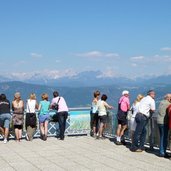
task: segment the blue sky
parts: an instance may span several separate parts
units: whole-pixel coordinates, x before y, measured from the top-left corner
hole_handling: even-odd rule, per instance
[[[35,73],[42,73],[56,78],[67,75],[71,75],[79,72],[93,70],[101,70],[104,77],[111,77],[120,76],[133,77],[151,75],[171,74],[171,0],[29,0],[25,1],[21,0],[0,0],[0,65],[1,75],[7,76],[12,74],[22,78]]]

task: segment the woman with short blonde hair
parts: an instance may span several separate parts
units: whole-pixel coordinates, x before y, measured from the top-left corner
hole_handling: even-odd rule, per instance
[[[21,100],[21,97],[20,92],[16,92],[14,95],[14,100],[12,102],[12,106],[13,114],[12,118],[15,131],[16,141],[20,141],[22,137],[22,132],[24,121],[24,102],[25,101]]]
[[[132,112],[132,116],[130,120],[130,129],[131,139],[133,139],[133,137],[136,127],[137,123],[136,125],[135,117],[138,111],[139,104],[141,100],[142,100],[144,96],[142,94],[138,94],[137,97],[131,107]]]
[[[40,128],[40,132],[42,140],[46,141],[47,140],[48,126],[49,114],[50,102],[48,100],[48,94],[46,93],[44,93],[40,96],[42,97],[42,101],[40,101],[38,111],[39,109],[39,118]]]

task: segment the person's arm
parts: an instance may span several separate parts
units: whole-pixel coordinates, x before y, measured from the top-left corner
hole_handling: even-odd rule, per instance
[[[51,103],[49,101],[49,105],[48,110],[51,109]]]
[[[152,115],[155,111],[155,101],[153,100],[151,104],[150,112]]]
[[[113,109],[113,106],[111,106],[106,102],[104,102],[104,106],[109,109]]]
[[[39,106],[37,100],[35,104],[35,109],[38,109]]]
[[[12,111],[14,111],[14,101],[12,101]]]
[[[41,107],[41,102],[38,107],[38,111],[40,111]]]
[[[22,99],[22,109],[24,112],[24,101]]]

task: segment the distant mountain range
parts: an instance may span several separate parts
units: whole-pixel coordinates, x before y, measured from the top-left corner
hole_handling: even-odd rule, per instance
[[[148,81],[138,85],[130,85],[130,83],[126,84],[127,83],[121,83],[110,85],[88,86],[82,86],[78,87],[78,86],[75,87],[68,82],[68,87],[60,86],[52,86],[33,84],[16,81],[8,81],[10,82],[1,81],[0,84],[0,93],[5,93],[10,101],[13,99],[14,93],[18,91],[21,92],[22,97],[25,102],[27,98],[28,98],[30,93],[34,92],[37,96],[37,100],[40,101],[41,99],[41,94],[45,92],[49,94],[49,100],[51,100],[53,91],[55,90],[59,91],[60,95],[64,97],[69,107],[87,107],[91,105],[91,103],[93,96],[93,92],[96,90],[100,90],[102,94],[107,94],[108,98],[108,103],[112,105],[117,109],[117,103],[122,91],[126,89],[130,91],[130,98],[131,102],[133,102],[138,94],[140,93],[145,95],[148,90],[150,89],[154,89],[157,93],[156,100],[157,103],[161,100],[166,93],[171,93],[171,84],[164,84],[158,83],[152,84]]]
[[[6,76],[0,76],[0,82],[15,81],[21,81],[27,83],[43,85],[59,87],[83,87],[102,86],[116,85],[121,86],[132,86],[153,85],[158,84],[162,85],[169,84],[171,83],[171,75],[160,76],[152,77],[146,76],[134,79],[123,77],[115,77],[108,75],[106,75],[100,71],[86,71],[75,74],[68,74],[61,76],[60,77],[58,72],[46,73],[39,73],[29,74],[23,73],[13,74]]]

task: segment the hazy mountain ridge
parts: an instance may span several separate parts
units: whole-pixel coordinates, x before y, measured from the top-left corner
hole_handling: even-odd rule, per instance
[[[38,84],[50,86],[61,87],[65,86],[66,87],[87,87],[98,86],[105,85],[103,86],[116,85],[137,86],[157,84],[170,84],[171,82],[171,75],[156,76],[154,77],[150,76],[146,76],[132,79],[131,78],[123,77],[118,77],[114,76],[106,75],[100,71],[86,71],[75,74],[67,75],[64,75],[60,77],[58,76],[59,72],[55,73],[56,72],[50,73],[37,73],[27,76],[27,74],[21,73],[21,75],[19,74],[10,75],[6,76],[0,76],[0,82],[15,81],[20,81],[33,84]]]
[[[125,85],[127,84],[113,85],[108,86],[106,85],[101,86],[83,87],[60,87],[48,86],[44,85],[32,84],[16,81],[11,81],[9,82],[1,82],[0,85],[0,93],[5,93],[11,102],[12,98],[13,100],[14,93],[18,91],[21,92],[22,97],[25,102],[27,98],[28,98],[30,93],[34,92],[37,96],[37,100],[40,101],[41,99],[41,94],[45,92],[49,94],[49,99],[51,102],[53,90],[54,91],[55,90],[59,91],[60,95],[65,97],[66,100],[69,107],[81,107],[90,106],[93,96],[93,92],[96,90],[100,90],[103,95],[103,93],[107,94],[108,98],[108,103],[112,105],[116,108],[117,108],[117,103],[122,91],[126,89],[130,91],[130,98],[131,102],[133,102],[138,94],[140,93],[145,95],[146,93],[149,89],[153,89],[155,90],[157,95],[156,98],[157,103],[161,100],[166,93],[171,93],[171,85],[155,84],[150,85],[149,83],[145,85],[135,86]]]

